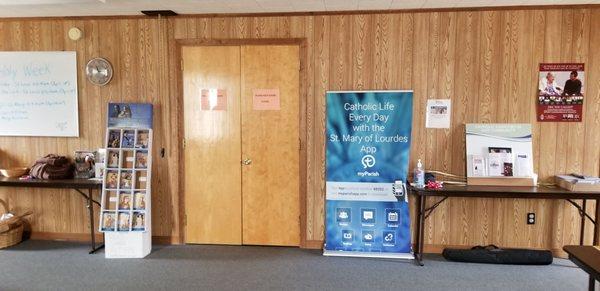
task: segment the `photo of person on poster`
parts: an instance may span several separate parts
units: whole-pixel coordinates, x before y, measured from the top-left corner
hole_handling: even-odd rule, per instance
[[[550,72],[548,72],[544,78],[543,76],[540,80],[539,91],[540,89],[540,95],[549,96],[557,96],[562,94],[562,92],[561,88],[557,85],[555,81],[555,77],[554,73]]]
[[[582,82],[578,78],[578,72],[574,70],[570,74],[570,78],[566,81],[565,82],[564,88],[563,95],[570,96],[581,96]]]

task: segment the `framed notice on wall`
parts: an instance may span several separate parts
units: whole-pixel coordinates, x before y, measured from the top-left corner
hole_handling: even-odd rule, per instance
[[[582,118],[583,105],[585,96],[584,67],[584,63],[541,63],[539,69],[539,79],[537,101],[537,120],[541,122],[580,122]]]

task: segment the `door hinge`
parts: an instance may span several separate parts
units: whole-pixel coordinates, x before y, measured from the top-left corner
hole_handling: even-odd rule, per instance
[[[184,69],[184,61],[182,58],[180,61],[180,70],[183,71]]]
[[[302,149],[302,141],[299,137],[298,141],[299,143],[299,151],[303,150]]]
[[[187,214],[184,214],[183,219],[183,224],[184,226],[187,225]]]
[[[186,139],[184,138],[182,142],[182,145],[185,150],[186,147]]]

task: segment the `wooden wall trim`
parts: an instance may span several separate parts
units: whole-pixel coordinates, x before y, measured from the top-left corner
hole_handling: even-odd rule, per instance
[[[324,241],[320,240],[306,240],[303,245],[301,245],[302,248],[309,249],[323,249],[323,245]]]
[[[302,38],[255,38],[233,39],[177,39],[176,42],[178,45],[178,47],[187,46],[227,46],[260,45],[297,45],[301,46],[306,43],[306,39]]]
[[[177,245],[181,243],[179,243],[179,239],[178,237],[170,236],[152,236],[152,242],[153,244],[168,245]]]
[[[90,238],[89,234],[83,233],[65,233],[39,232],[29,233],[25,232],[23,237],[35,240],[48,240],[59,241],[80,242],[85,243],[90,242]],[[445,248],[467,249],[472,247],[472,245],[453,245],[431,244],[426,244],[424,247],[424,253],[441,254]],[[153,244],[164,245],[175,245],[182,244],[179,237],[167,236],[153,236],[152,239]],[[305,240],[301,246],[301,248],[308,249],[322,249],[324,241],[322,240]],[[561,248],[557,249],[550,249],[554,257],[565,258],[568,256]],[[102,243],[103,237],[101,234],[96,234],[96,241]],[[544,250],[547,248],[534,248],[523,246],[523,248]]]
[[[424,244],[424,253],[429,254],[441,254],[445,248],[463,249],[468,249],[474,246],[472,245],[454,245],[432,244]],[[300,247],[307,249],[323,249],[324,240],[310,240],[305,242],[306,243]],[[560,248],[558,249],[550,249],[554,257],[567,258],[567,254]],[[522,246],[522,248],[534,249],[541,250],[546,250],[546,248],[533,248],[526,246]],[[413,243],[413,249],[417,248]]]
[[[0,17],[0,22],[23,21],[63,21],[67,20],[76,21],[101,20],[115,20],[130,19],[134,20],[145,19],[156,19],[159,17],[152,17],[144,15],[91,15],[87,16],[66,16],[62,17],[52,16],[43,17],[45,16],[35,17]],[[165,17],[161,17],[162,19],[167,18]]]
[[[67,233],[47,232],[43,232],[36,231],[32,232],[24,232],[23,236],[30,239],[35,240],[50,240],[61,241],[82,242],[91,242],[90,235],[89,233]],[[97,243],[101,244],[103,240],[103,234],[95,234],[95,239]]]
[[[179,14],[175,16],[161,16],[162,19],[168,18],[172,19],[181,18],[219,18],[224,17],[228,18],[243,17],[281,17],[304,16],[322,16],[345,15],[370,14],[390,14],[413,13],[449,12],[472,11],[500,11],[523,10],[562,9],[583,9],[600,7],[600,4],[558,4],[554,5],[493,6],[485,7],[462,7],[440,8],[391,9],[379,10],[325,11],[289,12],[270,12],[248,13],[211,13]],[[128,19],[138,19],[159,18],[145,15],[91,15],[87,16],[70,16],[58,17],[54,16],[42,17],[8,17],[0,18],[0,21],[39,20],[95,20]]]
[[[45,232],[39,232],[24,232],[24,238],[35,240],[48,240],[59,241],[80,242],[84,243],[91,242],[90,235],[89,233],[67,233]],[[178,238],[170,236],[152,236],[152,244],[162,244],[160,245],[170,244],[168,245],[178,244]],[[95,234],[95,239],[97,244],[103,244],[103,234]]]
[[[307,137],[308,127],[307,123],[308,89],[308,82],[304,81],[308,79],[307,63],[311,61],[308,60],[308,52],[307,39],[303,38],[301,39],[292,39],[299,47],[299,65],[300,69],[299,76],[299,88],[300,106],[298,119],[299,125],[298,131],[300,147],[299,158],[299,191],[300,215],[299,219],[300,229],[300,246],[303,246],[307,240],[307,212],[307,178],[308,164]]]
[[[414,13],[449,12],[474,11],[500,11],[523,10],[559,9],[576,9],[595,8],[600,7],[600,4],[559,4],[557,5],[534,5],[512,6],[471,7],[432,8],[398,9],[374,10],[331,11],[297,12],[276,12],[254,13],[220,13],[198,14],[180,14],[176,16],[171,16],[170,18],[198,17],[202,18],[241,17],[281,17],[304,16],[326,16],[347,15],[391,14]]]
[[[186,212],[185,203],[185,151],[183,145],[183,141],[185,136],[183,115],[184,109],[183,67],[182,50],[183,45],[177,40],[171,40],[175,58],[172,62],[174,64],[175,74],[170,74],[176,76],[173,86],[176,88],[177,96],[176,94],[175,104],[176,112],[178,112],[176,120],[177,142],[177,147],[178,157],[181,162],[177,170],[179,179],[178,180],[178,187],[179,191],[178,200],[178,210],[175,212],[180,222],[176,227],[178,227],[178,234],[179,244],[185,244],[185,228],[187,221],[185,217]]]

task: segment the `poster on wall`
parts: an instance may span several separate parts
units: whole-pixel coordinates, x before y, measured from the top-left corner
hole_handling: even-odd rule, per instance
[[[585,93],[584,74],[584,63],[541,63],[539,69],[539,78],[537,102],[537,120],[541,122],[580,122],[582,119],[582,112]]]
[[[451,112],[451,99],[427,99],[426,116],[426,128],[450,128],[451,118],[450,114]]]
[[[408,171],[412,116],[412,91],[337,91],[327,93],[326,192],[326,240],[324,248],[324,255],[396,258],[412,259],[410,232],[410,219],[405,187]]]

